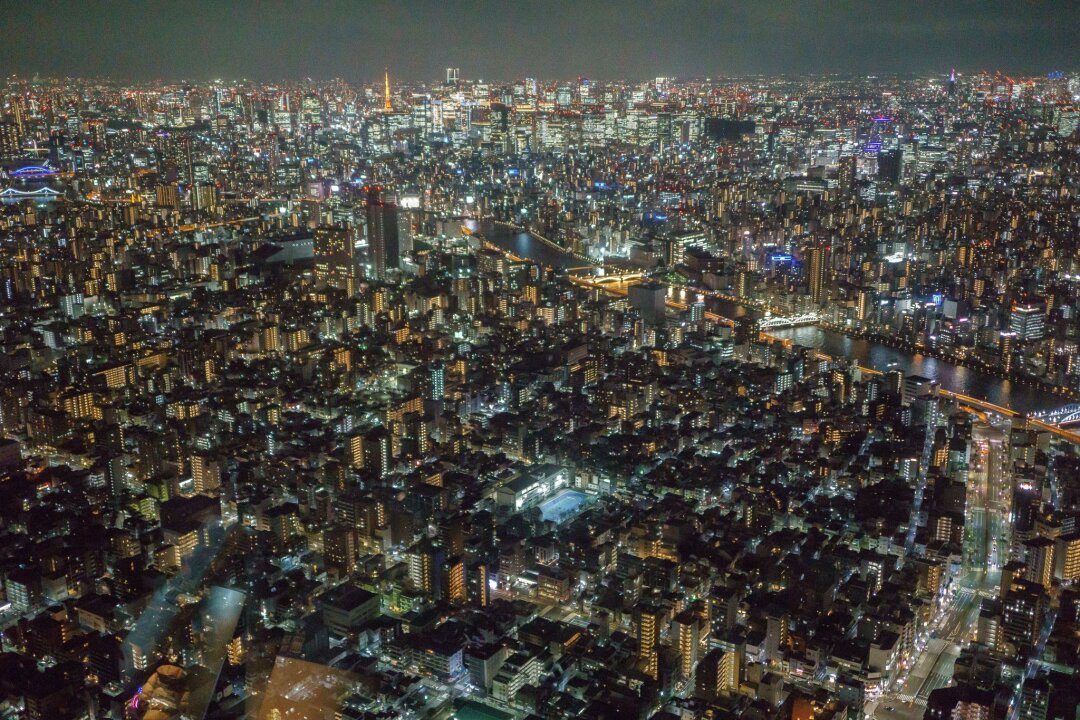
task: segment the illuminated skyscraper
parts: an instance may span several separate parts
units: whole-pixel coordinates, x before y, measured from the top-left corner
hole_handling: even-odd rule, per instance
[[[20,153],[21,139],[21,134],[17,124],[8,122],[0,122],[0,159],[8,159],[17,157]]]
[[[854,189],[856,177],[856,167],[857,157],[854,155],[849,155],[840,158],[838,172],[838,188],[841,193],[848,193]]]
[[[1045,330],[1045,313],[1042,307],[1036,303],[1029,302],[1025,303],[1017,303],[1012,306],[1010,314],[1010,330],[1016,334],[1018,340],[1022,342],[1038,340],[1043,338]]]
[[[810,246],[807,251],[807,277],[809,294],[813,303],[820,304],[823,298],[825,289],[826,266],[829,247],[818,242]]]
[[[353,243],[348,230],[342,227],[320,227],[315,229],[313,241],[313,253],[315,261],[315,274],[317,282],[345,290],[349,294],[353,293],[358,267],[355,256]]]
[[[658,671],[658,655],[656,649],[659,639],[660,624],[662,613],[659,608],[649,605],[638,607],[637,616],[637,638],[639,646],[638,654],[643,666],[643,671],[651,677],[656,678]]]
[[[445,365],[441,362],[437,362],[430,365],[428,378],[429,384],[428,390],[429,392],[429,399],[434,400],[442,400],[444,395],[445,383]]]
[[[397,270],[400,260],[400,245],[398,229],[398,209],[394,201],[387,197],[383,189],[378,186],[368,187],[366,212],[367,222],[367,232],[374,277],[379,280],[386,280],[388,270]]]

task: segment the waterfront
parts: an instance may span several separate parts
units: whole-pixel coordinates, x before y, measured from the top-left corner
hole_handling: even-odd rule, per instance
[[[816,326],[804,326],[770,331],[771,335],[803,346],[815,348],[828,355],[850,359],[865,367],[883,371],[898,369],[907,374],[915,374],[937,381],[943,389],[969,396],[1024,413],[1057,408],[1070,403],[1068,399],[1031,385],[1025,385],[937,358],[910,352],[864,339],[852,337]],[[712,299],[710,309],[726,317],[737,319],[745,317],[755,320],[761,315],[758,311],[728,301]]]
[[[543,265],[559,269],[566,269],[580,267],[591,264],[553,245],[526,231],[518,231],[508,225],[487,220],[480,221],[466,220],[462,223],[473,232],[499,248],[516,256],[528,259]]]
[[[860,338],[854,338],[815,325],[772,331],[772,335],[808,347],[814,348],[833,357],[845,357],[863,366],[882,371],[898,369],[907,374],[915,374],[937,381],[943,389],[973,397],[1023,413],[1057,408],[1069,403],[1067,399],[1034,386],[1024,385],[974,369],[933,357],[913,353]],[[580,267],[582,263],[578,258],[543,241],[530,233],[492,222],[468,220],[464,224],[504,251],[556,268]],[[728,301],[710,298],[709,309],[731,319],[747,317],[755,321],[760,315],[759,311]]]

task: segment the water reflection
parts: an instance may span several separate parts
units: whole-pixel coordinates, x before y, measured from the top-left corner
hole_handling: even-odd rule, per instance
[[[474,232],[481,235],[492,244],[519,257],[527,258],[541,264],[556,268],[569,268],[582,266],[584,262],[564,251],[559,250],[543,242],[528,232],[518,232],[504,225],[497,225],[488,221],[478,222],[474,220],[467,220],[464,224]]]
[[[932,357],[909,353],[898,349],[811,326],[776,331],[772,334],[804,346],[812,347],[834,357],[846,357],[864,366],[879,370],[900,369],[906,374],[916,374],[935,380],[946,390],[964,394],[1023,412],[1057,408],[1067,403],[1060,397],[1037,388],[1015,384],[1008,380]],[[552,267],[567,268],[581,265],[581,261],[568,254],[542,242],[527,232],[516,232],[506,226],[469,220],[465,224],[495,245],[514,254]],[[712,299],[709,308],[728,318],[757,320],[760,316],[759,312],[741,305]]]
[[[1031,387],[1018,385],[1008,380],[933,357],[916,354],[811,326],[774,331],[774,335],[802,345],[819,349],[830,356],[851,358],[861,365],[879,370],[899,369],[908,374],[916,374],[935,380],[945,389],[978,398],[1022,412],[1056,408],[1067,403],[1060,396]]]

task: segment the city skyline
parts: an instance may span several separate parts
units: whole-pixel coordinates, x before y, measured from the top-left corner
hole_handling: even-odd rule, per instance
[[[1066,66],[1078,11],[1048,3],[580,3],[43,3],[11,7],[0,35],[0,100],[0,720],[1067,720],[1080,706],[1080,70]],[[790,69],[722,78],[736,67]]]

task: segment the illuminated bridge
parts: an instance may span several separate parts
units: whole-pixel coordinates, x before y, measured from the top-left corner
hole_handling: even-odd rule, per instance
[[[774,315],[768,314],[758,322],[757,326],[759,330],[764,330],[784,328],[815,324],[820,321],[821,317],[819,313],[815,312],[810,312],[787,316]]]
[[[25,191],[9,187],[0,192],[0,197],[4,198],[17,197],[21,197],[54,198],[59,197],[61,193],[49,187],[42,187],[36,190],[30,191]]]
[[[1030,413],[1030,417],[1045,423],[1058,426],[1080,423],[1080,404],[1072,404],[1053,410],[1045,411],[1041,411]]]

